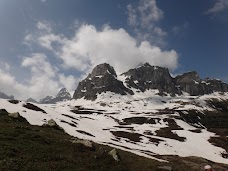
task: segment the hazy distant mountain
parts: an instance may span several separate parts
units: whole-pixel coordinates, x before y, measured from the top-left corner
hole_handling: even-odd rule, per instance
[[[0,92],[0,98],[3,99],[14,99],[14,96],[10,95],[12,96],[9,96],[4,93]]]
[[[67,89],[66,88],[62,88],[59,92],[55,97],[51,96],[48,96],[40,100],[39,103],[44,104],[50,104],[62,101],[71,100],[71,96]]]
[[[30,98],[26,100],[26,102],[39,103],[34,99]]]

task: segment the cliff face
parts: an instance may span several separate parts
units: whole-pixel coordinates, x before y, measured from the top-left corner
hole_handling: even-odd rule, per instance
[[[123,95],[126,95],[127,93],[132,94],[134,93],[131,90],[124,86],[122,82],[117,79],[117,76],[115,71],[113,67],[112,67],[108,64],[100,64],[94,68],[91,74],[89,74],[87,78],[79,83],[78,87],[75,92],[73,96],[74,99],[82,98],[83,97],[86,99],[91,100],[95,100],[97,96],[97,94],[108,91]]]
[[[127,78],[125,81],[128,87],[138,89],[142,91],[143,92],[148,89],[158,89],[161,94],[164,92],[170,93],[171,95],[180,94],[180,92],[176,86],[175,86],[173,78],[171,77],[169,72],[167,68],[165,68],[154,66],[149,65],[151,64],[146,63],[142,66],[134,69],[132,69],[127,72],[122,74],[123,75],[127,77]]]
[[[201,79],[196,71],[191,72],[185,73],[182,75],[178,75],[180,76],[175,77],[175,83],[181,90],[182,91],[189,93],[191,95],[200,95],[209,94],[215,92],[224,92],[228,91],[227,86],[227,84],[222,82],[222,81],[214,79],[210,79],[208,78],[204,80]]]

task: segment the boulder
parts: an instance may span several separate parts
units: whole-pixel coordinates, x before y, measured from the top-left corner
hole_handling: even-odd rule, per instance
[[[18,112],[13,112],[15,113],[9,113],[8,116],[14,118],[19,118],[20,116]]]
[[[83,140],[75,139],[70,142],[77,144],[82,144],[87,147],[93,149],[94,147],[93,143],[92,142],[88,140]]]
[[[51,119],[49,120],[48,120],[46,125],[51,127],[58,126],[56,122],[52,119]]]
[[[118,156],[117,151],[118,150],[115,149],[111,150],[108,154],[112,156],[114,160],[118,162],[119,160],[120,162],[119,154]]]

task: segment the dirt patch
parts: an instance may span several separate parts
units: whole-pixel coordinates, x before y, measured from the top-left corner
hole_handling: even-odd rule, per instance
[[[140,117],[130,117],[132,118],[127,118],[123,119],[123,122],[129,124],[141,124],[139,125],[146,124],[155,124],[159,122],[160,122],[161,119],[159,118],[154,118]]]
[[[13,104],[17,104],[21,101],[17,100],[9,100],[7,101]]]
[[[221,154],[223,158],[228,158],[228,137],[224,136],[219,136],[221,137],[210,137],[210,139],[208,141],[214,145],[218,147],[224,148],[223,149],[227,152],[225,152]]]
[[[156,131],[155,131],[158,136],[166,138],[174,139],[179,141],[184,142],[186,138],[185,137],[181,137],[177,135],[178,134],[171,132],[174,130],[182,130],[184,129],[180,127],[176,124],[175,120],[174,120],[170,118],[166,118],[162,121],[167,122],[168,122],[168,125],[169,127],[162,128]]]
[[[131,141],[136,142],[140,142],[141,138],[139,138],[143,135],[137,133],[133,133],[122,131],[111,131],[111,132],[115,137],[120,138],[126,138],[130,140]]]
[[[192,130],[188,130],[195,133],[202,133],[201,129],[196,129]]]
[[[95,114],[93,113],[100,114],[104,114],[102,112],[91,110],[72,110],[70,111],[76,114]]]
[[[40,111],[44,113],[46,113],[44,110],[30,103],[27,103],[22,106],[26,108],[27,108],[27,109],[36,111]]]
[[[160,139],[150,137],[146,137],[150,139],[148,140],[157,146],[160,144],[158,143],[165,141]]]
[[[80,130],[75,130],[80,133],[88,136],[95,137],[95,136],[87,132]]]
[[[62,120],[60,120],[60,122],[65,123],[73,127],[77,127],[77,123],[75,124],[76,123],[72,123]]]
[[[72,116],[64,114],[62,114],[62,115],[71,119],[73,119],[78,120],[78,119]]]

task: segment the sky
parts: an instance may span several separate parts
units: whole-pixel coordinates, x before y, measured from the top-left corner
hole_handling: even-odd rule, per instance
[[[202,78],[210,77],[220,79],[228,83],[228,71],[227,67],[228,61],[228,0],[117,0],[12,0],[0,0],[0,91],[19,99],[33,98],[38,100],[49,95],[55,95],[61,87],[66,87],[69,91],[73,91],[77,88],[77,84],[97,65],[104,62],[108,63],[114,67],[117,73],[121,73],[135,67],[140,63],[148,62],[152,65],[168,67],[173,76],[186,72],[196,70]]]

